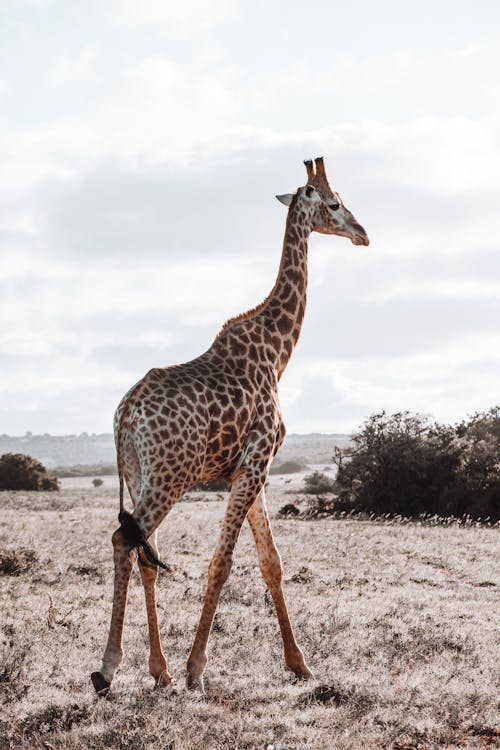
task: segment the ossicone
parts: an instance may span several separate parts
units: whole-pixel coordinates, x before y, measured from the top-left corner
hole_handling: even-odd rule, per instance
[[[312,160],[304,160],[304,164],[306,168],[308,180],[309,181],[313,179],[315,175],[313,164]]]

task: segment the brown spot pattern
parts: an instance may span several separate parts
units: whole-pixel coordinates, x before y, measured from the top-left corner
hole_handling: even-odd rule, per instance
[[[208,570],[208,584],[196,637],[188,661],[188,686],[200,688],[206,661],[206,646],[221,588],[230,571],[233,552],[241,526],[247,514],[257,546],[261,570],[274,601],[283,638],[286,664],[300,677],[310,677],[310,673],[294,637],[282,592],[283,570],[270,527],[264,497],[264,487],[271,460],[283,441],[285,433],[278,397],[278,383],[299,338],[306,304],[308,237],[313,228],[327,233],[330,227],[318,225],[300,188],[289,208],[281,261],[275,285],[267,298],[257,307],[230,320],[224,325],[209,349],[199,357],[184,364],[150,370],[124,397],[117,408],[114,425],[120,473],[125,479],[135,507],[134,516],[156,550],[156,528],[183,493],[197,482],[222,477],[232,481],[232,490],[218,544]],[[122,657],[122,630],[132,559],[120,529],[113,536],[115,571],[113,608],[110,631],[100,674],[109,685]],[[139,563],[146,594],[150,641],[150,671],[159,682],[170,682],[166,660],[160,644],[156,610],[155,589],[157,570],[151,571],[139,555]],[[323,161],[316,159],[317,174],[308,162],[309,184],[326,191]],[[326,221],[331,222],[330,214],[321,206]]]

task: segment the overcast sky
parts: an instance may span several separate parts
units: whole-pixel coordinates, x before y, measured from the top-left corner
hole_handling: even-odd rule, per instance
[[[309,302],[301,339],[282,381],[281,400],[288,432],[346,432],[375,410],[418,410],[448,422],[500,402],[500,4],[498,0],[340,1],[188,0],[0,0],[0,234],[1,376],[0,433],[111,431],[113,411],[124,391],[152,367],[186,361],[207,349],[224,320],[260,302],[272,287],[279,262],[286,209],[273,198],[306,182],[302,159],[324,154],[331,183],[370,234],[370,248],[354,247],[347,239],[315,235],[311,238]]]

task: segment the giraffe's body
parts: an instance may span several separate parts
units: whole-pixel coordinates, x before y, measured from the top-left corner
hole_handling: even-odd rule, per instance
[[[324,205],[340,207],[340,199],[330,191],[321,160],[317,159],[317,174],[308,162],[308,186],[281,200],[290,205],[280,268],[274,289],[259,307],[227,322],[207,352],[188,363],[149,371],[123,398],[114,417],[119,474],[125,478],[134,504],[134,518],[145,539],[155,542],[155,530],[168,512],[185,491],[199,481],[225,477],[233,486],[217,549],[210,565],[208,586],[198,630],[188,663],[188,685],[201,687],[206,660],[206,646],[220,591],[229,573],[234,548],[245,516],[249,520],[257,545],[262,573],[274,600],[283,637],[286,663],[299,677],[311,676],[295,641],[282,592],[282,564],[271,533],[264,497],[264,487],[271,460],[282,443],[285,431],[278,399],[278,383],[300,334],[306,304],[308,236],[312,230],[348,235],[355,244],[369,244],[365,233],[344,206],[337,224]],[[93,673],[92,679],[97,692],[106,692],[121,658],[121,639],[128,584],[133,564],[129,541],[122,526],[113,536],[115,560],[115,590],[110,633],[100,672]],[[155,598],[156,570],[140,554],[139,563],[145,589],[151,647],[150,670],[158,682],[171,682],[159,638]]]
[[[123,399],[117,410],[115,418],[115,436],[117,444],[121,442],[124,473],[129,486],[139,471],[141,476],[140,487],[143,479],[156,486],[167,486],[172,497],[187,490],[198,481],[220,478],[231,480],[245,449],[250,431],[262,422],[275,434],[273,445],[277,442],[282,430],[277,395],[277,381],[272,365],[263,366],[255,361],[225,360],[218,352],[225,346],[231,351],[251,349],[264,332],[240,322],[234,330],[226,331],[205,354],[185,364],[151,370]],[[163,509],[159,502],[153,502],[145,512],[155,514]]]

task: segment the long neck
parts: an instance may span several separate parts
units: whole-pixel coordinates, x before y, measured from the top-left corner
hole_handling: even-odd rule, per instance
[[[261,311],[258,316],[263,322],[268,333],[268,343],[276,353],[276,368],[279,378],[286,367],[300,335],[306,305],[307,283],[308,238],[311,230],[305,214],[296,204],[292,204],[288,214],[281,261],[276,282]]]

